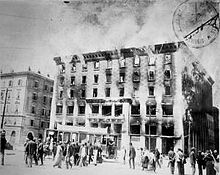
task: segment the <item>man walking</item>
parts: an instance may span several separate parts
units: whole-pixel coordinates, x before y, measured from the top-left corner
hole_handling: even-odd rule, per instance
[[[192,173],[192,175],[195,175],[196,167],[196,161],[195,148],[193,148],[195,147],[191,148],[191,151],[189,156],[190,160],[191,167]]]
[[[35,142],[33,140],[33,136],[31,136],[30,135],[29,140],[26,146],[25,150],[27,157],[28,167],[32,167],[32,162],[33,158],[36,153],[36,149]]]
[[[38,159],[40,159],[41,163],[40,165],[43,165],[43,152],[44,154],[43,148],[43,144],[41,140],[42,139],[37,140],[39,141],[38,146]]]
[[[171,175],[172,174],[174,174],[175,168],[175,154],[173,150],[173,149],[172,147],[168,153],[168,155],[169,161],[168,166],[170,166]]]
[[[159,163],[160,157],[160,153],[158,149],[156,147],[155,151],[154,155],[155,153],[155,167],[157,163],[158,165],[161,169],[160,161]]]
[[[132,145],[132,143],[130,143],[129,154],[129,165],[131,169],[131,163],[132,161],[133,169],[135,169],[135,161],[136,153],[135,149]]]
[[[1,134],[1,148],[0,152],[1,158],[1,165],[4,165],[4,161],[5,151],[7,141],[5,137],[5,131],[3,130]]]

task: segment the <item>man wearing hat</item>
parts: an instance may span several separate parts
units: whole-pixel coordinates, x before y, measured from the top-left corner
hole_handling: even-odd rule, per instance
[[[5,130],[3,130],[1,134],[1,148],[0,152],[1,158],[1,165],[4,165],[4,161],[5,151],[7,141],[5,137]]]
[[[41,163],[40,165],[43,165],[43,152],[44,154],[43,148],[43,144],[41,140],[42,139],[38,139],[38,159],[40,159]]]
[[[195,175],[196,167],[196,161],[195,148],[193,147],[192,146],[191,151],[189,155],[190,159],[190,163],[192,172],[192,175]]]

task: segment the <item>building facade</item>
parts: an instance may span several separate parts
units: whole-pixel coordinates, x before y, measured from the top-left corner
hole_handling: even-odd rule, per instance
[[[43,138],[45,128],[49,128],[49,120],[51,107],[53,88],[53,81],[48,77],[44,77],[39,73],[35,73],[31,71],[26,71],[24,72],[20,72],[4,73],[0,74],[0,90],[1,94],[0,101],[0,110],[1,114],[0,123],[2,122],[3,111],[5,107],[5,115],[3,123],[3,129],[6,130],[6,137],[10,144],[15,145],[22,145],[30,132],[34,137],[38,137]]]
[[[198,138],[198,133],[194,129],[199,116],[203,117],[205,126],[207,123],[207,114],[212,122],[212,116],[210,112],[212,108],[212,87],[213,81],[184,43],[181,42],[177,43],[169,43],[161,44],[140,48],[124,48],[119,50],[103,51],[63,57],[54,57],[57,67],[57,73],[54,86],[54,92],[50,122],[50,130],[56,129],[59,131],[53,136],[57,139],[74,139],[80,142],[85,139],[90,141],[99,140],[105,144],[107,138],[112,138],[119,149],[122,146],[126,146],[131,142],[137,147],[145,147],[151,150],[157,148],[163,153],[167,153],[170,147],[179,147],[187,150],[192,146],[197,146],[202,145]],[[201,137],[203,138],[208,132],[198,128],[200,131],[205,132]],[[92,132],[95,130],[104,130],[100,133]],[[103,128],[107,129],[106,133]]]

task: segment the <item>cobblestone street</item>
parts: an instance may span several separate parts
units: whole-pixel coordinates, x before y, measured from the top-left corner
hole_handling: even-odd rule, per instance
[[[0,174],[3,175],[27,175],[25,174],[34,175],[42,175],[49,174],[53,175],[64,174],[66,175],[71,174],[77,174],[84,175],[88,174],[101,175],[105,174],[106,175],[120,175],[124,174],[129,175],[142,175],[146,174],[150,175],[155,173],[151,171],[142,171],[140,166],[137,166],[135,170],[131,169],[129,169],[128,164],[124,165],[122,163],[118,162],[104,162],[95,166],[92,164],[87,167],[74,167],[71,169],[67,169],[66,170],[64,162],[62,165],[62,169],[52,167],[53,163],[52,159],[50,159],[46,158],[46,159],[43,166],[37,166],[33,165],[33,167],[29,168],[24,164],[23,153],[22,151],[7,151],[6,154],[5,162],[5,166],[0,166]],[[164,161],[161,169],[157,169],[156,174],[166,175],[170,175],[169,168],[167,168],[167,162],[165,159]],[[190,173],[189,165],[187,163],[185,167],[185,169],[186,173],[184,174],[189,175]],[[175,174],[177,174],[177,171],[175,171]],[[198,173],[197,171],[196,174]]]

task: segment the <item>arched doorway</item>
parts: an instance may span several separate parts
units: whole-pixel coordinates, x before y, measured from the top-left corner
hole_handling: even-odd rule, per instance
[[[10,137],[10,141],[8,142],[12,145],[16,144],[15,143],[16,133],[15,131],[12,131]]]

